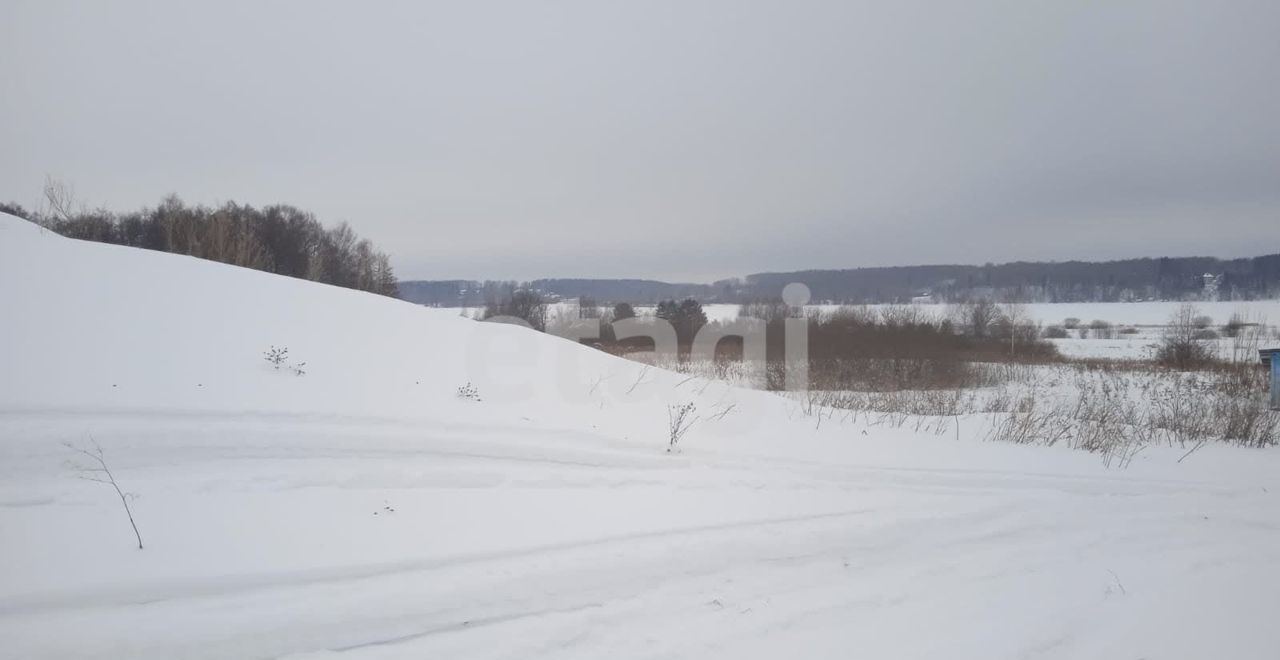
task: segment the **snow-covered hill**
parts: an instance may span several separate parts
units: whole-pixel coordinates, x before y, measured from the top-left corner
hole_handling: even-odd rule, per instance
[[[482,323],[388,299],[178,256],[63,239],[8,215],[0,220],[0,658],[487,658],[491,657],[886,658],[1272,657],[1280,639],[1271,624],[1280,612],[1280,465],[1274,452],[1211,447],[1178,465],[1179,451],[1150,450],[1125,471],[1109,471],[1083,452],[981,443],[984,418],[963,418],[959,439],[829,421],[818,426],[790,400],[644,367],[524,329]],[[108,486],[78,479],[65,443],[98,443],[131,501],[147,549],[137,550],[120,502]],[[695,402],[701,416],[675,455],[665,453],[668,403]],[[272,367],[262,356],[271,346],[284,347],[306,375]],[[455,396],[469,382],[481,401]]]

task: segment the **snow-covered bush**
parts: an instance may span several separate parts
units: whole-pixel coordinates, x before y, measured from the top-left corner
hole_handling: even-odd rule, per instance
[[[279,369],[286,364],[288,357],[288,349],[284,347],[277,347],[273,345],[264,354],[264,358],[268,363],[272,364],[275,369]]]
[[[467,383],[457,388],[456,395],[459,399],[474,401],[478,402],[482,400],[478,390],[471,382],[467,382]]]
[[[307,362],[291,363],[288,362],[288,349],[284,347],[277,347],[273,345],[264,354],[264,359],[277,370],[284,368],[291,372],[297,376],[302,376],[306,374],[305,368]]]

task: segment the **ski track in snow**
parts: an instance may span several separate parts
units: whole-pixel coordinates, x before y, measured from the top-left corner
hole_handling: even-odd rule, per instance
[[[117,452],[143,499],[138,503],[144,534],[159,538],[125,567],[137,571],[93,588],[71,585],[0,597],[0,633],[7,641],[2,657],[344,657],[659,657],[706,654],[717,657],[770,657],[784,639],[810,657],[835,657],[866,647],[897,658],[944,653],[982,657],[1010,614],[1004,599],[1031,605],[1017,639],[1000,657],[1078,657],[1096,642],[1074,626],[1097,627],[1097,616],[1127,616],[1158,605],[1166,578],[1257,571],[1259,596],[1278,585],[1265,579],[1280,552],[1280,536],[1269,493],[1251,485],[1150,478],[1128,473],[1033,474],[969,468],[915,469],[695,452],[668,457],[647,446],[598,453],[595,461],[547,461],[552,488],[508,480],[532,469],[522,461],[441,451],[426,432],[417,450],[387,449],[404,441],[397,432],[356,424],[326,425],[330,447],[317,456],[299,456],[287,449],[306,442],[273,429],[255,433],[228,419],[249,459],[221,455],[225,447],[202,445],[166,448],[191,468],[189,476],[166,474],[175,463],[147,442]],[[335,473],[389,460],[409,472],[445,459],[450,469],[498,469],[503,478],[471,487],[429,482],[391,491],[369,480],[350,496],[375,504],[389,497],[399,510],[385,522],[406,526],[419,502],[480,500],[455,532],[473,537],[472,550],[434,554],[429,541],[414,559],[378,561],[365,545],[335,566],[289,570],[290,556],[271,558],[277,570],[147,577],[149,553],[166,555],[165,535],[200,499],[250,517],[261,474],[316,481],[302,491],[316,490]],[[73,507],[65,490],[46,504],[74,537],[85,510],[105,519],[96,534],[114,535],[119,512],[76,485]],[[591,506],[636,514],[634,520],[600,519],[625,532],[593,534],[592,528],[555,529],[575,512],[558,509],[566,502],[595,499]],[[590,435],[507,441],[471,433],[495,452],[510,444],[545,453],[589,451]],[[502,510],[522,503],[542,520],[528,536],[560,540],[522,544],[507,530],[488,530],[484,520],[509,520]],[[42,464],[50,443],[31,439],[5,445],[17,463]],[[943,629],[937,637],[909,633],[913,622],[957,619],[971,631]],[[414,539],[449,526],[448,519],[431,517],[394,539]],[[6,437],[31,436],[32,421],[1,418]],[[760,515],[756,507],[799,494],[781,515]],[[258,542],[253,538],[213,539],[227,551]],[[902,647],[876,647],[887,629]],[[701,495],[730,495],[699,511]],[[172,422],[158,422],[157,445]],[[173,501],[173,507],[151,508],[156,498]],[[27,482],[47,481],[28,468]],[[231,473],[208,482],[208,471]],[[202,432],[223,435],[214,423]]]

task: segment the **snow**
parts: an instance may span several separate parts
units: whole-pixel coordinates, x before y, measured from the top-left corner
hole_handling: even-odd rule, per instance
[[[1208,446],[1180,464],[1176,448],[1152,448],[1123,471],[1104,469],[1095,456],[1065,449],[982,443],[987,415],[963,416],[956,436],[812,419],[792,400],[650,368],[521,328],[472,322],[451,312],[183,257],[63,239],[10,216],[0,218],[0,658],[777,658],[1272,657],[1280,635],[1271,624],[1280,612],[1280,465],[1275,452]],[[138,551],[118,500],[108,486],[78,479],[63,442],[87,444],[96,440],[131,501],[147,549]],[[675,454],[665,453],[666,405],[696,401],[701,417]],[[305,361],[305,376],[271,368],[262,355],[271,345],[288,347],[291,362]],[[455,390],[470,381],[483,400],[460,400]]]
[[[1083,339],[1077,338],[1049,339],[1058,349],[1063,356],[1075,358],[1149,359],[1154,356],[1159,344],[1159,338],[1121,335],[1118,339],[1088,338]]]
[[[1165,326],[1183,303],[1175,301],[1151,301],[1147,302],[1106,303],[1033,303],[1025,306],[1030,317],[1044,324],[1061,324],[1065,318],[1079,318],[1085,325],[1094,320],[1102,320],[1115,325],[1148,326]],[[1203,314],[1209,316],[1218,325],[1227,323],[1233,314],[1239,313],[1245,318],[1254,318],[1269,324],[1280,322],[1280,300],[1252,300],[1248,301],[1204,301],[1192,302]]]

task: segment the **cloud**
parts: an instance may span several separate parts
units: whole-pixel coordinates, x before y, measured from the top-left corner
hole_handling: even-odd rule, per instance
[[[0,22],[0,65],[7,91],[0,103],[0,196],[31,204],[46,173],[67,178],[90,203],[132,209],[173,191],[194,202],[293,202],[331,221],[344,219],[392,253],[401,275],[415,277],[631,276],[700,279],[793,268],[1197,253],[1230,256],[1274,251],[1280,177],[1280,41],[1273,37],[1280,9],[1274,2],[1203,3],[1148,0],[1122,3],[727,2],[579,3],[225,3],[196,7],[156,3],[17,3]]]

